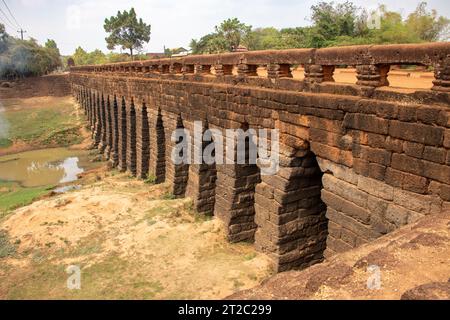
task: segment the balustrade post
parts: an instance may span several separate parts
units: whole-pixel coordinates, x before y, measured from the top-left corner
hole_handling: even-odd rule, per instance
[[[449,92],[450,90],[450,55],[448,55],[448,56],[435,65],[435,79],[433,82],[434,86],[433,86],[432,90],[436,91]]]
[[[382,64],[381,65],[371,64],[365,64],[356,66],[357,72],[357,80],[358,78],[357,84],[362,86],[377,87],[385,86],[389,86],[389,82],[387,78],[388,74],[390,70],[390,65],[386,65]]]
[[[292,78],[293,76],[291,70],[291,66],[288,64],[276,64],[272,63],[267,66],[268,77],[269,79],[288,78]]]
[[[251,65],[243,63],[242,63],[238,65],[238,75],[243,77],[250,76],[257,76],[257,65]]]
[[[334,82],[334,80],[333,75],[335,70],[335,66],[312,64],[306,64],[305,67],[305,81],[306,81],[310,83],[321,83],[326,81],[329,82]]]

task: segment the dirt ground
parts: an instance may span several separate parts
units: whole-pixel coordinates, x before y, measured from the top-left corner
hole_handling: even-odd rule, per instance
[[[331,258],[326,262],[312,267],[303,271],[295,271],[279,274],[266,281],[256,288],[233,295],[230,299],[325,300],[357,300],[390,299],[421,300],[425,299],[440,300],[450,300],[450,214],[426,217],[414,224],[398,230],[369,244]]]
[[[0,223],[4,239],[0,241],[0,298],[7,299],[221,299],[237,291],[253,287],[272,273],[267,257],[255,252],[250,244],[227,244],[222,224],[216,219],[197,216],[191,208],[192,204],[189,199],[174,200],[164,185],[151,186],[114,171],[109,173],[103,169],[87,174],[82,180],[86,185],[80,190],[58,196],[52,196],[15,211]],[[70,291],[66,285],[67,277],[66,268],[72,265],[81,266],[81,290]]]

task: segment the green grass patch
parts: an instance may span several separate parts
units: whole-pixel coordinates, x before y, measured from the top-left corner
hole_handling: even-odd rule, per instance
[[[9,126],[9,137],[0,139],[0,147],[4,148],[10,146],[12,142],[18,140],[30,144],[32,143],[44,147],[68,146],[82,142],[82,137],[80,137],[78,120],[70,114],[74,111],[73,105],[69,102],[59,99],[55,99],[48,104],[37,107],[31,107],[16,101],[10,101],[11,107],[5,103],[6,111],[2,113]],[[21,106],[18,108],[11,108],[17,105]]]
[[[22,187],[16,183],[0,181],[0,218],[6,215],[10,211],[29,204],[38,198],[48,193],[53,186],[36,187],[32,188],[26,188]]]
[[[157,178],[153,175],[149,175],[147,179],[143,182],[146,184],[152,185],[156,184],[156,182]]]
[[[253,252],[251,253],[250,253],[244,256],[244,260],[246,261],[250,261],[256,258],[257,256],[257,254]]]
[[[12,141],[10,139],[4,138],[0,138],[0,148],[7,148],[11,146],[12,145]]]
[[[6,231],[2,230],[0,230],[0,259],[12,256],[16,253],[16,246],[10,242],[9,236]]]
[[[175,200],[176,198],[175,194],[174,196],[173,193],[169,192],[166,192],[162,197],[161,199],[164,200]]]

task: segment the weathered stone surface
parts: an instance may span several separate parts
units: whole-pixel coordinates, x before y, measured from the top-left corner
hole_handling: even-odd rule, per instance
[[[399,300],[446,300],[450,299],[449,273],[450,269],[448,262],[450,254],[450,231],[448,227],[450,220],[449,214],[425,217],[411,226],[407,226],[393,233],[344,254],[335,253],[323,263],[301,271],[292,271],[276,275],[254,288],[234,294],[228,299],[245,300],[313,300],[317,299],[330,300],[352,299],[361,300],[376,300],[380,299]],[[373,274],[368,267],[372,265],[380,266],[382,286],[379,290],[369,290],[367,286],[369,277]],[[333,230],[339,226],[330,224],[329,230]],[[334,239],[330,236],[330,243],[335,243]]]
[[[450,101],[445,77],[448,45],[434,44],[413,46],[339,48],[245,53],[199,56],[91,67],[87,66],[73,69],[70,78],[74,95],[85,110],[92,130],[94,146],[100,148],[120,170],[127,170],[141,178],[149,178],[157,183],[167,182],[175,197],[192,197],[196,211],[205,214],[214,214],[226,224],[230,241],[255,241],[255,246],[271,256],[279,270],[305,267],[335,253],[357,247],[425,215],[449,211],[450,198],[450,117],[445,105]],[[175,143],[171,138],[175,128],[193,130],[195,121],[202,121],[204,126],[222,132],[227,129],[247,128],[258,129],[280,129],[280,170],[275,176],[261,176],[261,169],[256,165],[220,164],[216,165],[174,164],[171,155]],[[388,85],[387,74],[391,63],[399,63],[398,58],[403,63],[433,63],[437,71],[434,91],[423,90],[413,95],[373,88]],[[358,85],[333,84],[334,63],[358,66]],[[292,65],[305,65],[306,81],[299,81],[291,78]],[[267,66],[268,77],[255,76],[259,65]],[[228,150],[225,159],[236,159],[236,150]],[[239,74],[232,74],[235,66]]]

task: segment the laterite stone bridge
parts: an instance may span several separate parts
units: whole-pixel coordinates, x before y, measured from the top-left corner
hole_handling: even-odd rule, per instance
[[[191,196],[199,213],[215,215],[225,223],[230,242],[253,241],[257,249],[271,256],[278,271],[307,267],[327,257],[365,244],[426,215],[450,212],[450,42],[414,45],[362,46],[320,49],[302,49],[221,54],[92,66],[72,67],[70,77],[73,93],[85,110],[91,126],[94,144],[112,164],[141,178],[154,177],[157,183],[167,182],[177,197]],[[171,161],[172,133],[176,128],[185,128],[193,132],[194,121],[202,121],[206,129],[266,128],[280,130],[280,170],[275,176],[262,176],[257,165],[176,165]],[[432,90],[395,90],[389,87],[388,74],[391,66],[404,64],[432,66],[436,72]],[[334,83],[333,76],[335,68],[343,65],[356,67],[357,84]],[[298,66],[304,66],[305,75],[303,80],[293,79],[292,70]],[[262,76],[257,73],[262,65],[267,72]],[[225,156],[235,158],[235,152]]]

